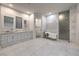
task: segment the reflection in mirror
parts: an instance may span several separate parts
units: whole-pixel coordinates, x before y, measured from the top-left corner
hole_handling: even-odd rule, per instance
[[[18,29],[22,29],[22,18],[17,16],[16,17],[16,28]]]

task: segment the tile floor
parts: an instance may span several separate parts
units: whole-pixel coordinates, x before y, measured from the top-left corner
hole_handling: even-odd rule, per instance
[[[12,46],[10,46],[6,48],[1,48],[0,51],[0,56],[79,56],[79,46],[76,45],[72,43],[68,43],[67,41],[58,41],[60,40],[56,41],[51,40],[40,38],[36,39],[35,39],[24,42],[17,44],[16,44]]]

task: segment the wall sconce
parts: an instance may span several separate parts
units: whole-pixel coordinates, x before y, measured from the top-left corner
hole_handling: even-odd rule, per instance
[[[63,20],[65,17],[65,15],[64,14],[60,14],[59,16],[59,20]]]

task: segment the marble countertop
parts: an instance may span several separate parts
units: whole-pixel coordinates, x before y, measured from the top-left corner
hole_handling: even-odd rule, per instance
[[[4,32],[0,33],[0,35],[12,34],[17,33],[29,32],[33,32],[31,31],[21,31],[15,32],[17,31],[13,32]]]

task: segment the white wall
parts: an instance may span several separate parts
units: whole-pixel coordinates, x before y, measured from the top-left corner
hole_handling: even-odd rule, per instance
[[[76,23],[76,43],[78,43],[79,45],[79,4],[77,4],[76,16],[77,17],[76,20],[77,18]]]
[[[32,31],[34,30],[34,14],[30,15],[29,19],[28,22],[29,20],[29,24],[28,27],[29,25],[29,30]]]
[[[47,23],[46,27],[46,31],[49,32],[58,34],[58,15],[56,14],[48,16],[47,15],[46,23]]]
[[[79,4],[76,5],[70,9],[70,41],[73,42],[77,44],[79,44]]]
[[[1,20],[1,4],[0,6],[0,33],[2,31],[2,27]]]
[[[42,31],[45,32],[46,30],[46,16],[42,16]]]
[[[34,18],[33,20],[34,16],[32,15],[30,15],[30,16],[26,14],[19,12],[7,7],[3,6],[1,6],[1,14],[0,12],[1,16],[0,21],[0,26],[1,24],[0,29],[1,29],[0,32],[3,32],[7,30],[6,28],[5,30],[4,23],[4,16],[10,16],[14,18],[14,20],[13,31],[24,31],[25,29],[24,30],[24,24],[22,24],[23,29],[22,27],[22,29],[16,29],[15,23],[16,17],[17,16],[24,18],[22,20],[22,21],[27,20],[27,26],[26,30],[33,30],[33,22]]]
[[[71,42],[75,42],[76,44],[76,28],[77,18],[76,20],[77,16],[77,6],[76,5],[71,8],[70,9],[70,40]]]

